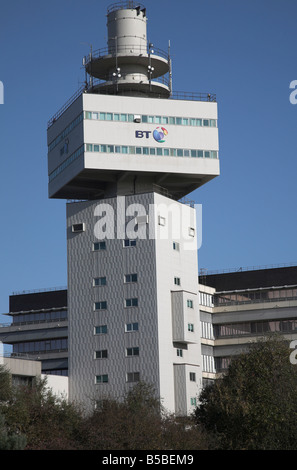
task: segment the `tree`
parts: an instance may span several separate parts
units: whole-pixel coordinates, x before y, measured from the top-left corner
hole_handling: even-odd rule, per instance
[[[9,400],[11,399],[12,393],[11,379],[10,374],[4,365],[1,364],[0,367],[0,450],[21,450],[25,447],[26,443],[26,437],[21,434],[12,432],[6,422],[3,412],[8,409]]]
[[[75,449],[75,434],[81,423],[82,416],[80,410],[62,397],[55,396],[47,386],[46,380],[36,379],[32,386],[25,385],[15,387],[11,397],[7,405],[3,411],[7,425],[14,433],[26,435],[27,441],[26,449],[35,450],[70,450]]]
[[[154,389],[148,384],[140,382],[129,390],[122,400],[107,398],[101,401],[97,409],[85,420],[81,429],[79,447],[85,450],[149,450],[200,449],[207,448],[200,432],[191,420],[178,419],[174,416],[167,413],[163,408],[160,400],[156,396]]]
[[[0,404],[7,401],[11,395],[12,388],[11,387],[11,380],[10,375],[8,371],[4,365],[0,364]]]
[[[196,422],[203,425],[213,440],[215,447],[223,449],[237,449],[288,450],[297,448],[297,366],[290,363],[290,350],[287,342],[276,335],[272,335],[250,346],[249,351],[233,359],[226,374],[212,385],[204,389],[200,396],[200,404],[195,411]]]

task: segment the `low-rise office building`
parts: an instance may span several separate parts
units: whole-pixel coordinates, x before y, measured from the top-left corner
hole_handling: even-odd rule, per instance
[[[199,363],[202,373],[202,386],[214,381],[228,366],[232,357],[247,350],[251,342],[255,342],[269,332],[277,332],[289,341],[297,340],[297,265],[260,269],[244,269],[231,272],[213,273],[200,273],[197,285],[197,297],[199,301],[199,316],[193,323],[198,324],[200,319],[201,349]],[[34,375],[45,374],[52,380],[59,379],[58,375],[63,375],[66,380],[63,386],[67,389],[68,356],[67,289],[17,294],[10,296],[10,314],[13,320],[10,325],[3,325],[0,329],[0,340],[4,343],[12,345],[12,358],[4,358],[10,369],[15,370],[18,358],[26,356],[27,362],[20,367],[26,367],[28,373],[14,373],[15,378],[23,376],[22,380],[31,380]],[[176,328],[179,314],[177,309],[173,309],[172,328]],[[178,360],[182,363],[184,351],[184,344],[180,343]],[[192,395],[192,406],[197,402],[198,396]],[[171,295],[179,295],[179,290]]]

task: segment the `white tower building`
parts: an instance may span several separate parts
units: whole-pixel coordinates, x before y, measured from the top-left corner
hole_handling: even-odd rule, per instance
[[[219,174],[217,114],[217,104],[212,94],[180,95],[172,93],[170,56],[147,43],[147,25],[146,8],[129,0],[112,5],[107,14],[108,48],[90,53],[83,61],[86,73],[86,85],[48,122],[48,151],[49,197],[77,200],[67,204],[69,350],[69,397],[89,404],[103,396],[110,395],[120,398],[138,380],[153,384],[165,407],[179,414],[187,414],[194,405],[201,386],[202,374],[198,298],[197,230],[195,209],[179,200]]]

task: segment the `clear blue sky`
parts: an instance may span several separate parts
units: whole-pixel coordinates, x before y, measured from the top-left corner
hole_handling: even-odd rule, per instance
[[[173,0],[143,0],[147,7],[149,40],[157,47],[166,50],[170,39],[173,64],[173,87],[175,91],[216,92],[218,104],[221,176],[191,194],[190,198],[203,205],[203,242],[198,254],[200,268],[219,269],[297,262],[296,247],[297,232],[296,199],[297,151],[296,147],[297,107],[289,102],[289,83],[297,78],[296,24],[297,0],[188,0],[184,2]],[[47,194],[47,153],[46,130],[48,120],[77,89],[83,80],[82,57],[89,52],[89,43],[96,49],[106,46],[106,10],[111,0],[7,0],[1,4],[0,23],[0,78],[5,88],[5,102],[0,107],[1,246],[0,313],[8,312],[8,296],[15,291],[67,286],[65,219],[65,201],[49,200]]]

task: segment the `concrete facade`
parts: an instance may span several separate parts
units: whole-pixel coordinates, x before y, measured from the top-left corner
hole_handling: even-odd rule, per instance
[[[199,310],[197,298],[197,281],[198,271],[196,251],[197,246],[195,212],[192,208],[155,193],[124,197],[125,215],[133,208],[141,206],[146,214],[127,216],[123,227],[126,232],[130,228],[130,238],[108,238],[108,226],[118,226],[119,221],[118,212],[119,198],[114,198],[97,201],[71,203],[67,205],[69,323],[69,393],[71,399],[96,399],[109,394],[120,398],[136,381],[141,380],[152,384],[163,401],[164,406],[172,411],[178,410],[185,414],[190,410],[193,391],[192,381],[201,388],[201,357],[200,353]],[[98,242],[96,224],[104,209],[107,215],[103,218],[107,228],[107,238],[101,238],[105,248],[94,250],[94,243]],[[189,228],[194,228],[193,236],[183,234],[186,220]],[[84,230],[74,234],[72,227],[83,223]],[[172,204],[176,205],[181,215],[179,222],[175,212],[172,216]],[[96,351],[107,351],[107,357],[96,357]],[[126,351],[137,347],[137,355],[128,355]],[[137,324],[137,330],[127,331],[127,325]],[[103,285],[95,285],[95,279],[104,279]],[[191,366],[196,376],[190,381]],[[132,241],[132,246],[125,246],[125,240]],[[176,398],[180,394],[185,398],[181,402]],[[183,373],[184,383],[177,379]],[[135,299],[135,305],[130,305],[130,299]],[[132,274],[138,277],[130,281]],[[177,355],[178,351],[183,351],[183,355]],[[135,237],[131,232],[134,228]]]

